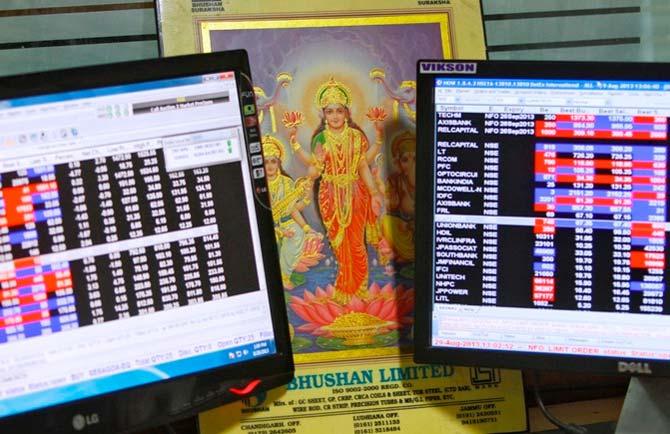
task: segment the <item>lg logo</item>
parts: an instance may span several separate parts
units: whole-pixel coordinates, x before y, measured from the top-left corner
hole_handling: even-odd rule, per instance
[[[81,431],[88,426],[97,424],[100,422],[99,417],[97,413],[93,413],[85,416],[80,414],[75,415],[72,420],[72,424],[73,428],[77,431]]]
[[[621,373],[625,373],[648,374],[652,374],[651,367],[650,369],[649,363],[637,362],[627,362],[619,361],[618,364],[618,371]]]

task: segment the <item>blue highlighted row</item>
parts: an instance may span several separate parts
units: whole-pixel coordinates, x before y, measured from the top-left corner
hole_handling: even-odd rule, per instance
[[[668,173],[662,169],[643,169],[633,168],[629,169],[631,173],[624,175],[618,175],[614,173],[608,173],[611,169],[607,169],[605,172],[602,171],[597,174],[620,176],[637,176],[660,177],[665,177]],[[579,175],[595,175],[597,170],[595,167],[575,167],[557,166],[554,173],[558,174]],[[622,169],[612,169],[611,171],[618,170],[624,170]]]
[[[666,192],[666,185],[664,184],[635,184],[634,191],[647,192],[657,192],[662,193]],[[630,190],[628,191],[632,191],[634,190]]]
[[[0,318],[3,318],[19,314],[23,314],[43,310],[55,310],[60,307],[71,306],[75,305],[75,299],[73,295],[68,295],[55,298],[51,298],[43,301],[28,304],[24,304],[14,307],[8,307],[0,309]],[[42,303],[46,303],[47,307],[42,309],[41,305]]]
[[[652,245],[661,246],[665,246],[665,238],[642,237],[632,237],[630,244],[634,246],[645,246]]]
[[[590,189],[586,190],[582,189],[556,188],[552,189],[546,188],[535,188],[535,199],[539,198],[543,196],[552,198],[556,196],[567,197],[584,197],[624,199],[628,199],[632,198],[632,191],[625,191],[607,189],[603,190]]]
[[[17,245],[27,241],[37,240],[38,236],[38,232],[35,230],[25,230],[23,231],[18,231],[10,232],[9,235],[10,244]]]
[[[630,182],[613,182],[606,184],[603,183],[599,184],[595,184],[595,182],[589,180],[557,181],[564,184],[573,183],[590,183],[596,185],[631,185],[633,190],[646,191],[638,187],[646,186],[653,187],[654,185],[665,186],[666,181],[665,177],[656,177],[659,178],[664,178],[664,182],[660,184],[654,184],[649,181],[643,181],[631,179]],[[535,174],[535,182],[539,183],[552,181],[557,183],[556,176],[562,174],[558,172],[544,174],[539,172]],[[570,175],[580,176],[578,175],[591,176],[632,176],[630,175],[612,175],[602,174],[580,173],[573,173]]]
[[[29,393],[21,396],[0,400],[0,417],[8,416],[52,405],[65,403],[119,390],[151,383],[192,373],[234,364],[271,355],[276,353],[276,346],[274,340],[267,340],[259,343],[245,345],[234,348],[201,355],[117,374],[38,392]]]
[[[42,222],[52,218],[58,218],[62,217],[62,211],[58,208],[49,208],[51,209],[39,210],[34,210],[35,222]]]
[[[662,215],[664,218],[666,215],[665,201],[660,201],[664,204],[660,206],[651,206],[649,202],[641,201],[634,201],[632,208],[632,214],[634,221],[639,219],[643,220],[648,217],[654,215]]]
[[[18,293],[21,297],[22,296],[33,294],[46,291],[46,287],[45,284],[41,283],[39,284],[32,284],[34,285],[23,286],[16,289],[18,289]]]
[[[634,291],[655,291],[664,292],[665,288],[665,283],[661,282],[649,282],[631,281],[629,290]]]
[[[534,271],[555,271],[555,264],[553,263],[535,262],[533,265]]]
[[[625,229],[630,228],[632,221],[623,222],[619,221],[597,220],[581,220],[577,221],[574,219],[562,219],[554,219],[556,228],[567,228],[571,229],[580,228],[586,228],[610,230],[617,229]]]
[[[546,256],[555,256],[556,250],[553,248],[534,248],[534,256],[539,256],[537,257]]]
[[[593,189],[555,188],[535,188],[535,202],[553,203],[555,197],[573,197],[578,198],[582,197],[591,198],[602,198],[640,200],[664,200],[662,199],[633,199],[633,190]],[[664,191],[656,191],[659,193],[664,193],[665,186],[660,185]],[[636,186],[635,191],[639,191],[641,190],[640,186]]]
[[[614,198],[632,198],[632,192],[645,192],[666,193],[666,186],[663,184],[634,184],[634,190],[632,186],[628,189],[617,190],[612,188],[605,184],[593,184],[593,187],[585,188],[581,189],[577,188],[558,188],[554,189],[542,188],[536,188],[536,191],[542,191],[543,195],[558,196],[591,197]],[[547,175],[548,179],[543,179],[537,183],[555,182],[551,175]],[[560,185],[569,184],[573,184],[573,182],[561,182]],[[551,190],[555,190],[555,194],[551,194]],[[578,181],[585,184],[588,182]],[[623,184],[618,184],[623,186]]]
[[[48,201],[58,200],[59,199],[59,195],[57,191],[47,191],[49,192],[38,193],[32,194],[32,203],[35,204],[41,204]]]
[[[665,207],[652,207],[648,206],[644,203],[638,203],[637,201],[631,206],[613,206],[591,205],[555,205],[555,212],[561,213],[562,212],[567,213],[586,212],[598,214],[616,215],[630,215],[634,221],[650,221],[649,217],[653,215],[661,216],[665,216]]]
[[[0,343],[5,343],[9,341],[9,337],[15,335],[22,334],[24,339],[60,332],[67,329],[79,328],[78,319],[61,319],[71,316],[69,315],[64,317],[58,316],[52,316],[47,320],[49,325],[47,326],[42,325],[43,321],[23,325],[14,332],[8,332],[7,329],[0,329]]]
[[[47,165],[49,166],[45,166],[30,168],[27,171],[28,177],[31,178],[49,174],[55,174],[55,166],[51,165]]]
[[[22,278],[27,277],[59,271],[65,270],[69,268],[67,261],[61,263],[55,263],[41,266],[21,268],[16,270],[16,277]]]

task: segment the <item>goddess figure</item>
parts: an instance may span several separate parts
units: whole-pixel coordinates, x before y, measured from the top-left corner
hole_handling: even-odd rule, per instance
[[[311,189],[312,180],[302,179],[296,182],[284,172],[282,165],[285,151],[284,145],[275,137],[267,135],[262,138],[263,153],[275,227],[275,232],[279,253],[280,264],[283,286],[287,289],[293,289],[294,285],[291,280],[291,276],[299,262],[304,251],[307,235],[314,232],[299,212],[310,203],[308,196]]]
[[[389,243],[393,251],[396,262],[403,263],[413,262],[415,257],[414,237],[415,231],[415,194],[416,140],[415,136],[409,132],[403,132],[394,139],[391,146],[394,170],[388,177],[385,189],[386,201],[386,213],[382,220],[382,225],[384,237]]]
[[[332,78],[317,89],[315,101],[320,112],[321,122],[311,137],[311,154],[305,151],[296,140],[297,124],[289,129],[290,144],[298,159],[308,167],[308,176],[317,179],[315,194],[317,198],[319,214],[326,230],[326,234],[337,261],[338,267],[335,285],[335,300],[345,304],[355,295],[363,299],[367,298],[368,280],[368,258],[366,241],[382,252],[386,247],[378,224],[384,199],[371,173],[370,166],[379,152],[383,142],[383,126],[380,118],[375,121],[376,140],[370,145],[364,131],[351,119],[351,91],[344,85]],[[380,262],[389,260],[381,253]]]

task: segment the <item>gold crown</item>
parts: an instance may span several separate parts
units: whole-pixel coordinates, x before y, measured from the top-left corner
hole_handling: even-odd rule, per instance
[[[410,131],[405,131],[394,138],[391,146],[392,152],[392,156],[395,158],[399,157],[402,153],[409,152],[416,152],[416,138]]]
[[[322,109],[331,104],[338,104],[349,107],[351,103],[351,91],[346,86],[339,82],[335,81],[333,77],[331,77],[328,82],[324,83],[318,88],[315,101],[317,106]]]
[[[275,137],[268,134],[262,138],[263,154],[264,158],[270,158],[275,157],[282,161],[285,154],[285,149],[284,145],[280,140]]]

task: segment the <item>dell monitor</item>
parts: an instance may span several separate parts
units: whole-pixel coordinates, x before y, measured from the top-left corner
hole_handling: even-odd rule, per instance
[[[667,261],[668,205],[668,120],[670,116],[670,65],[557,62],[484,61],[456,62],[426,60],[418,62],[417,119],[417,190],[416,277],[417,301],[415,341],[416,360],[422,362],[648,375],[670,375],[670,303]]]
[[[288,382],[293,372],[283,294],[264,170],[254,96],[246,53],[239,51],[90,67],[0,79],[0,432],[125,432],[165,423],[243,396]]]

